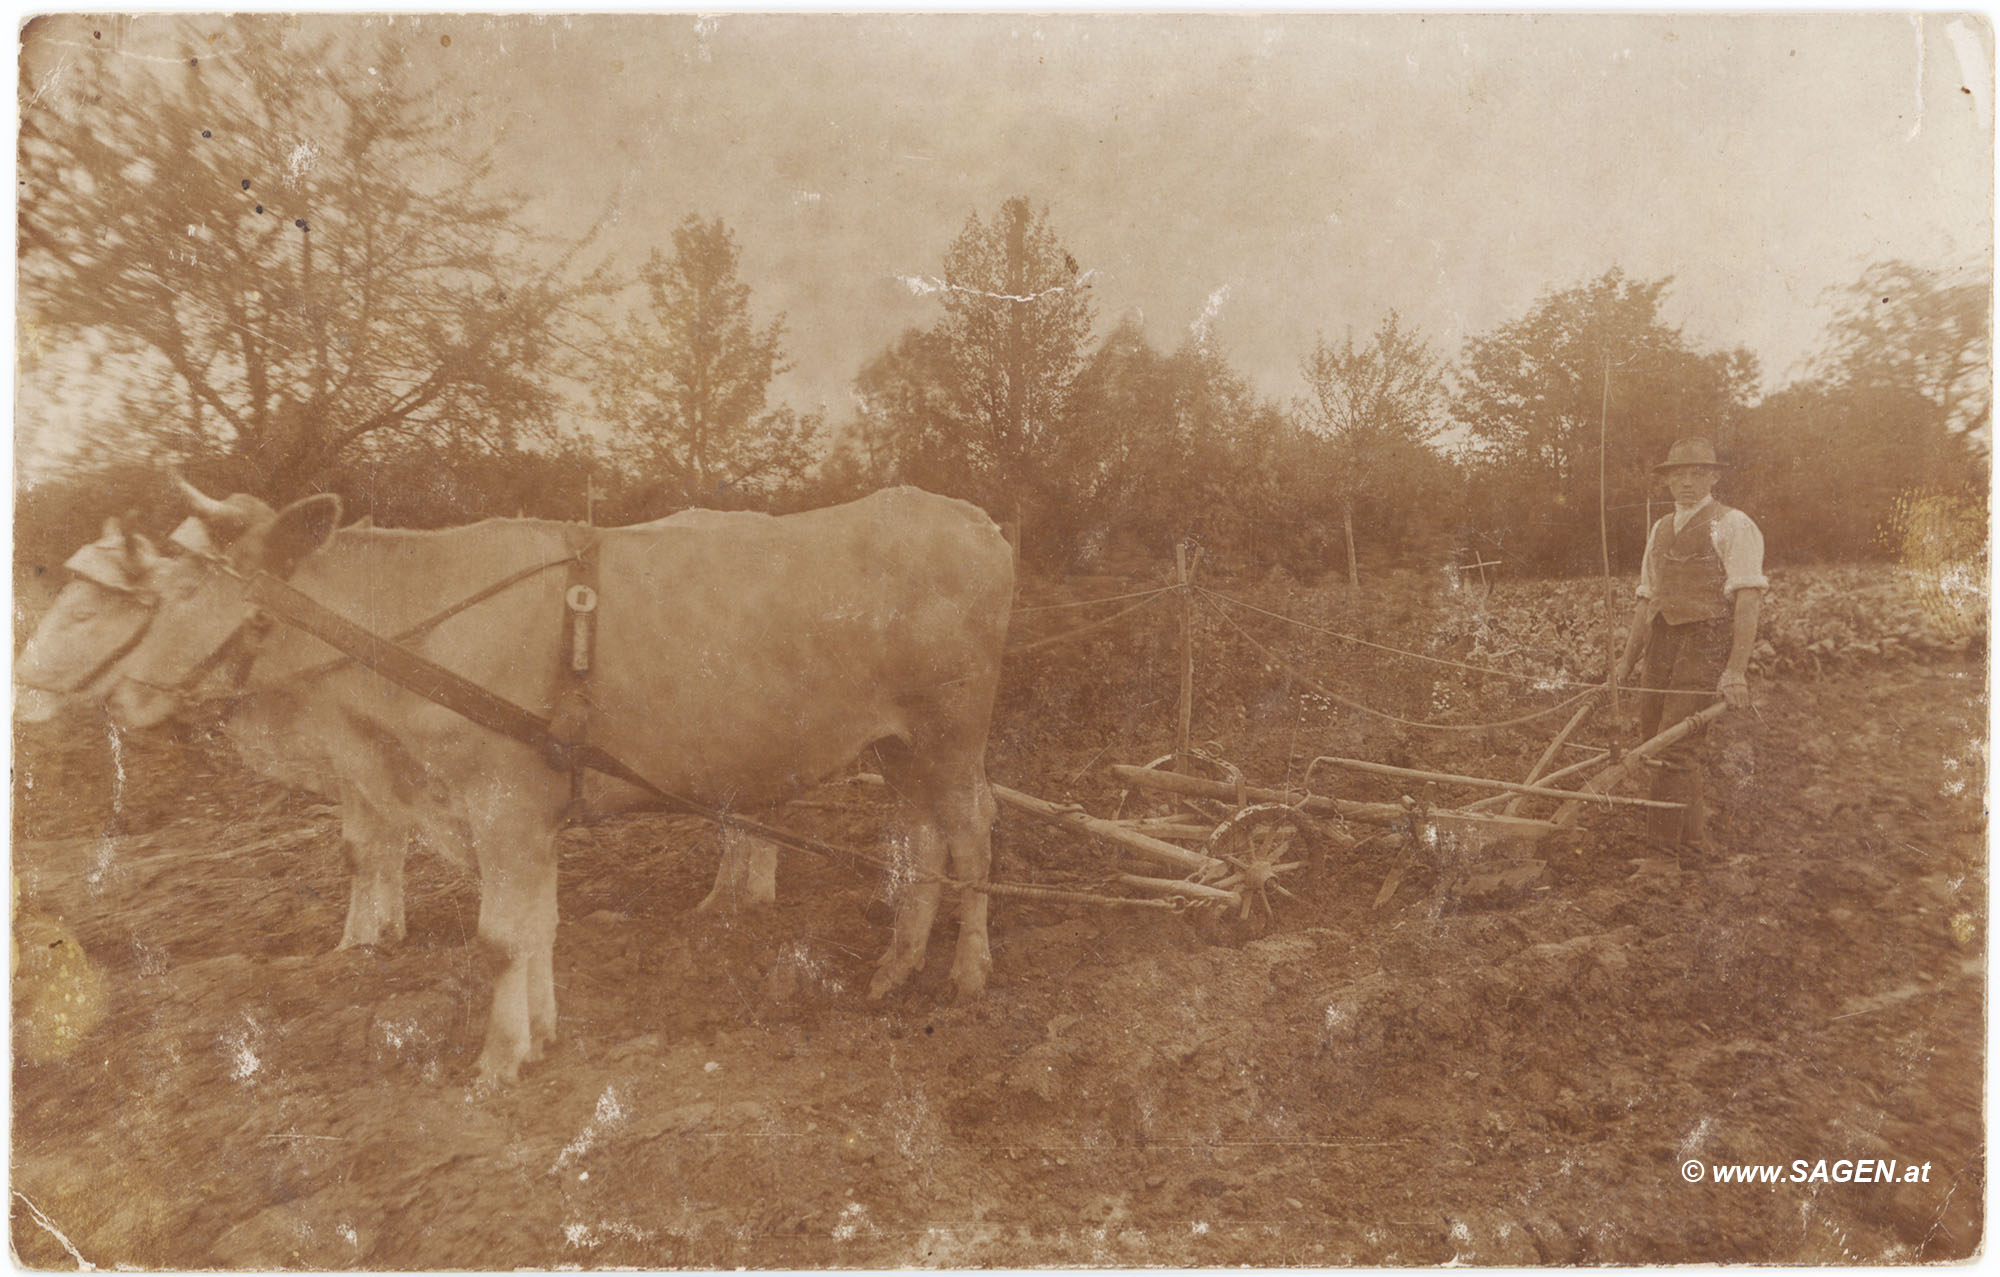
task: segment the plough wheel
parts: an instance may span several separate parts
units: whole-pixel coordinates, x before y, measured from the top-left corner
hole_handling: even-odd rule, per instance
[[[1294,888],[1321,869],[1332,833],[1320,820],[1282,803],[1263,803],[1241,809],[1217,827],[1204,850],[1229,866],[1229,871],[1214,882],[1214,886],[1238,891],[1243,899],[1238,914],[1239,921],[1252,922],[1254,910],[1266,924],[1275,920],[1272,896],[1296,901],[1300,898]]]

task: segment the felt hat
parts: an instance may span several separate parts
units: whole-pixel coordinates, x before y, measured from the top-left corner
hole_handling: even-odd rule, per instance
[[[1696,436],[1677,439],[1671,447],[1667,459],[1653,468],[1656,473],[1662,473],[1675,468],[1700,466],[1718,470],[1728,468],[1726,464],[1718,460],[1713,444],[1706,438]]]

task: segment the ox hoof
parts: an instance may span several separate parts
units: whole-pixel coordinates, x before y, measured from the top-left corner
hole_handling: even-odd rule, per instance
[[[540,1045],[533,1045],[524,1051],[515,1049],[511,1045],[503,1049],[490,1044],[482,1051],[476,1066],[476,1084],[481,1090],[514,1085],[518,1082],[522,1065],[540,1057]]]
[[[503,1064],[492,1062],[482,1057],[477,1067],[474,1090],[484,1092],[512,1086],[519,1081],[520,1061],[513,1061]]]
[[[869,985],[868,995],[869,1001],[880,1001],[904,982],[910,973],[885,967],[876,972]]]
[[[954,990],[953,998],[956,1003],[962,1004],[976,1001],[982,998],[987,984],[988,973],[985,969],[970,973],[953,972],[952,979]]]
[[[355,948],[370,949],[387,948],[405,939],[406,933],[402,927],[385,928],[375,934],[345,934],[336,947],[336,952]]]

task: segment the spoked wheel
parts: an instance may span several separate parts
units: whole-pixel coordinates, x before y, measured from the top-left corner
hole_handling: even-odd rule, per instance
[[[1320,820],[1286,804],[1266,803],[1246,807],[1224,821],[1210,837],[1205,851],[1230,866],[1230,870],[1212,885],[1240,893],[1239,921],[1250,921],[1255,907],[1267,923],[1276,919],[1271,896],[1297,901],[1296,887],[1322,867],[1328,844],[1336,835]]]

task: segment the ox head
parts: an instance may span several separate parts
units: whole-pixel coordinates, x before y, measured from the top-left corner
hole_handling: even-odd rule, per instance
[[[311,496],[274,513],[263,503],[241,495],[219,502],[182,483],[196,514],[171,538],[178,551],[152,578],[153,606],[150,621],[130,650],[116,664],[107,702],[113,720],[123,727],[144,727],[163,721],[191,697],[236,690],[233,686],[214,687],[212,678],[228,683],[230,663],[223,660],[256,612],[247,595],[247,578],[260,571],[288,577],[302,559],[325,542],[338,525],[340,500],[332,495]]]
[[[24,722],[47,722],[75,703],[101,699],[118,661],[131,651],[143,634],[154,610],[154,581],[165,559],[147,537],[126,531],[115,517],[106,521],[98,540],[81,548],[63,564],[72,575],[19,654],[14,667],[17,718]]]

